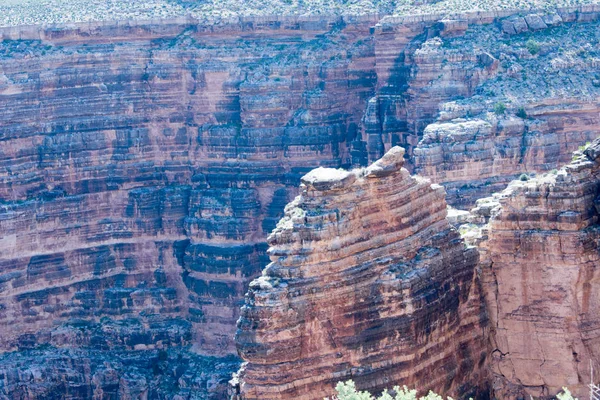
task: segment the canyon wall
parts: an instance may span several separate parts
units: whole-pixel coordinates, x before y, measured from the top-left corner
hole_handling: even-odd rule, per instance
[[[186,20],[170,24],[104,25],[54,29],[33,29],[42,39],[28,39],[25,33],[8,29],[0,46],[0,294],[1,352],[15,352],[0,361],[6,371],[23,369],[21,373],[5,375],[0,393],[13,399],[21,386],[40,386],[22,398],[38,398],[64,393],[65,388],[86,387],[73,398],[89,398],[90,391],[108,392],[95,371],[107,362],[114,362],[114,371],[137,371],[124,358],[139,360],[154,377],[152,359],[168,356],[177,369],[179,357],[209,366],[184,351],[221,356],[235,353],[233,342],[236,321],[246,288],[267,262],[265,238],[281,217],[285,204],[295,196],[300,177],[316,165],[336,167],[352,163],[348,146],[357,135],[364,106],[375,90],[373,46],[368,38],[369,20],[345,27],[340,19],[320,19],[261,25],[259,21],[234,28],[213,26],[209,32]],[[195,397],[217,389],[221,396],[236,360],[225,360],[223,368],[208,368],[197,373],[216,375],[217,384],[204,377],[193,388]],[[138,390],[169,399],[176,394],[152,386],[149,378]],[[133,380],[109,381],[126,398],[136,397],[126,388]],[[59,372],[71,364],[72,378]],[[169,384],[169,372],[157,372]],[[83,357],[88,361],[80,365],[71,359]],[[62,350],[80,349],[76,356]]]
[[[476,269],[478,254],[475,248],[466,246],[446,219],[445,191],[424,178],[414,177],[403,167],[404,149],[395,146],[381,159],[367,168],[349,171],[319,168],[302,177],[301,194],[286,207],[285,215],[269,238],[271,263],[265,268],[261,277],[251,283],[236,335],[239,353],[246,362],[240,373],[238,390],[240,399],[319,399],[331,395],[336,382],[353,378],[361,388],[379,391],[397,384],[404,384],[424,390],[432,389],[452,395],[481,395],[485,390],[486,378],[484,366],[487,352],[487,320]]]
[[[582,53],[588,61],[554,60],[557,75],[570,66],[585,72],[568,87],[590,87],[590,92],[566,103],[571,93],[550,93],[547,107],[541,107],[544,94],[536,92],[526,112],[531,120],[512,124],[516,105],[508,104],[507,115],[493,119],[493,103],[480,101],[483,94],[498,102],[516,92],[498,90],[498,76],[510,76],[515,67],[489,48],[499,34],[511,38],[529,62],[520,66],[530,75],[545,61],[545,49],[530,57],[521,51],[531,32],[503,32],[504,19],[515,11],[403,17],[380,16],[237,18],[206,25],[191,18],[0,28],[0,319],[3,328],[0,343],[0,396],[33,399],[80,388],[74,399],[119,392],[126,398],[138,393],[168,397],[179,393],[222,397],[222,388],[237,360],[228,357],[220,361],[199,356],[226,356],[235,353],[233,337],[244,293],[269,260],[265,239],[283,215],[284,206],[297,195],[300,177],[317,166],[334,167],[366,166],[397,144],[406,148],[407,167],[447,186],[449,203],[466,206],[525,170],[554,168],[575,147],[596,133],[593,75],[595,41]],[[592,37],[600,7],[559,10],[561,37]],[[462,142],[461,125],[476,118],[492,127]],[[471,167],[473,142],[492,151],[482,152],[485,178]],[[178,365],[202,365],[199,377],[188,372],[166,373]],[[120,381],[102,378],[105,363],[112,363],[111,374],[134,374]],[[131,389],[138,373],[147,381]],[[517,152],[532,162],[514,162]],[[23,385],[38,389],[20,394]],[[184,379],[175,391],[170,383]],[[163,381],[151,384],[154,375]]]
[[[598,271],[600,240],[598,205],[600,185],[600,140],[596,140],[582,153],[576,154],[572,163],[558,171],[526,181],[515,181],[505,190],[484,203],[493,214],[480,244],[482,273],[490,318],[492,350],[490,363],[496,397],[506,399],[533,398],[550,399],[563,387],[568,387],[578,398],[589,398],[589,382],[597,382],[598,376],[590,377],[590,366],[598,371],[600,336],[598,310],[600,305]]]
[[[577,147],[593,140],[600,134],[597,102],[600,92],[597,70],[600,53],[597,12],[577,13],[558,10],[558,12],[525,14],[525,17],[511,17],[490,25],[472,26],[461,35],[447,38],[433,38],[426,41],[417,52],[421,60],[417,66],[428,60],[437,60],[437,65],[431,69],[430,91],[456,87],[456,93],[465,96],[446,103],[436,98],[440,111],[436,121],[426,127],[414,151],[414,171],[444,185],[448,194],[448,202],[454,206],[467,209],[474,205],[476,200],[502,190],[522,173],[540,173],[559,168],[570,160],[571,154]],[[464,85],[478,82],[476,87]]]

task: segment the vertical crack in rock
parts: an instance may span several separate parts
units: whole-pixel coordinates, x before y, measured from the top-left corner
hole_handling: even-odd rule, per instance
[[[337,381],[353,378],[361,388],[379,391],[402,383],[424,390],[432,389],[456,396],[482,393],[485,389],[486,315],[476,269],[478,254],[476,249],[467,247],[447,221],[443,188],[419,177],[413,177],[403,166],[404,149],[395,146],[382,158],[367,168],[349,171],[321,168],[315,169],[303,177],[300,195],[286,207],[284,216],[268,239],[271,262],[265,269],[262,276],[251,283],[239,321],[236,339],[239,353],[246,362],[240,374],[239,392],[242,399],[319,399],[331,395]]]

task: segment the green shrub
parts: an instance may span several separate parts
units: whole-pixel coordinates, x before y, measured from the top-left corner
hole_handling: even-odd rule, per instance
[[[591,142],[586,142],[586,144],[578,147],[578,150],[581,152],[585,151],[591,144]]]
[[[530,54],[534,55],[540,52],[540,45],[535,40],[531,39],[529,39],[526,43],[526,47]]]
[[[393,396],[386,391],[376,398],[372,396],[369,392],[364,391],[360,392],[356,390],[355,384],[351,379],[346,382],[339,382],[336,386],[337,395],[331,400],[444,400],[443,397],[431,391],[425,396],[417,397],[417,391],[409,389],[405,386],[401,388],[397,386],[394,387],[395,396]],[[565,387],[563,387],[563,392],[559,394],[555,397],[559,400],[579,400],[573,397],[569,390]],[[446,400],[453,400],[450,396]]]
[[[527,118],[527,114],[524,108],[523,107],[519,107],[516,113],[516,116],[520,118],[525,119]]]
[[[522,181],[528,181],[530,179],[528,175],[523,173],[523,174],[520,175],[519,180]]]
[[[563,393],[560,393],[556,396],[558,400],[578,400],[578,399],[573,397],[569,390],[565,387],[563,387]]]
[[[417,391],[409,389],[405,386],[401,388],[397,386],[393,389],[395,396],[393,396],[386,391],[376,398],[372,396],[369,392],[363,391],[361,392],[357,391],[353,381],[350,380],[346,382],[339,382],[336,386],[337,396],[334,397],[334,400],[445,400],[441,396],[430,391],[426,396],[417,397]],[[453,400],[452,398],[448,397],[448,400]]]
[[[494,113],[497,115],[502,115],[504,114],[506,110],[506,106],[504,103],[500,102],[499,102],[494,105]]]

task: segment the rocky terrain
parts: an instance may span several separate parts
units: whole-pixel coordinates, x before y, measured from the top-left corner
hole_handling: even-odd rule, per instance
[[[470,91],[463,89],[464,76],[488,71],[485,81],[475,74],[471,79],[482,83],[470,90],[471,96],[442,104],[437,121],[424,129],[423,135],[415,151],[415,171],[443,184],[448,192],[448,202],[458,207],[470,208],[477,199],[501,190],[520,174],[550,171],[570,161],[572,151],[600,135],[596,102],[600,92],[597,70],[599,37],[596,23],[583,23],[568,25],[559,22],[574,18],[575,16],[552,14],[536,20],[542,25],[534,30],[527,27],[534,26],[533,17],[505,19],[501,24],[471,27],[463,36],[447,39],[431,38],[419,50],[420,57],[427,60],[437,60],[437,65],[427,68],[437,73],[432,85],[445,88],[459,88],[462,94]],[[525,31],[515,35],[514,26]],[[486,69],[477,70],[476,65],[487,65]]]
[[[233,336],[248,285],[269,262],[266,239],[284,213],[284,206],[298,195],[300,178],[315,167],[347,168],[368,166],[397,144],[405,149],[405,167],[445,186],[448,203],[467,209],[478,199],[499,190],[522,173],[551,171],[569,160],[571,151],[597,136],[597,62],[599,5],[590,5],[516,13],[508,7],[474,12],[418,15],[416,8],[404,11],[380,10],[381,14],[309,13],[272,17],[248,16],[240,8],[232,18],[204,21],[188,2],[125,7],[113,1],[97,17],[83,18],[76,7],[56,20],[46,7],[58,7],[56,2],[40,1],[30,15],[18,7],[33,3],[5,4],[4,16],[28,16],[26,20],[5,20],[0,31],[0,187],[0,398],[54,398],[67,390],[73,399],[108,398],[118,391],[124,399],[145,394],[151,398],[223,398],[225,384],[238,364]],[[389,384],[393,371],[403,371],[410,383],[466,394],[460,383],[482,384],[478,355],[440,358],[448,373],[435,382],[423,381],[428,366],[409,352],[431,342],[408,343],[385,365],[386,336],[374,325],[367,336],[381,375],[358,365],[369,360],[368,346],[358,352],[350,342],[339,360],[323,337],[312,348],[325,353],[310,363],[316,370],[334,358],[314,386],[319,395],[337,380],[350,375],[374,390]],[[462,267],[452,264],[464,279],[452,295],[409,319],[415,333],[423,318],[441,318],[437,338],[472,321],[477,300],[472,264],[466,261]],[[445,221],[445,206],[438,188],[430,205],[435,228],[449,243],[430,244],[418,229],[392,241],[472,259]],[[382,299],[419,303],[422,292],[388,293],[381,281]],[[247,370],[249,396],[274,389],[252,379],[262,370],[254,366]],[[341,318],[346,334],[371,321],[374,304],[356,326]],[[428,185],[402,171],[402,181],[427,191]],[[469,317],[443,326],[445,313],[462,313]],[[442,301],[459,298],[466,307],[443,310]],[[427,270],[446,283],[439,263]],[[417,6],[424,11],[450,4],[445,1]],[[358,277],[355,285],[368,285],[375,277]],[[122,379],[106,378],[106,364]],[[420,372],[409,375],[402,357]],[[393,197],[401,182],[383,192]],[[59,25],[27,25],[32,23],[79,22]],[[402,328],[391,325],[382,325],[396,335]],[[472,338],[474,352],[482,350],[477,338]],[[251,360],[251,352],[243,346],[242,355]],[[64,9],[81,3],[68,0]]]
[[[282,215],[285,204],[295,196],[298,179],[315,165],[340,166],[352,163],[348,143],[356,136],[363,108],[374,87],[373,52],[365,42],[359,42],[371,24],[353,25],[342,39],[336,21],[296,21],[291,27],[247,26],[247,39],[239,39],[240,27],[217,34],[208,34],[186,19],[168,24],[117,27],[113,25],[43,31],[44,39],[22,39],[29,31],[5,31],[22,38],[1,42],[0,100],[1,104],[0,223],[2,252],[0,262],[1,351],[22,351],[41,347],[89,349],[103,348],[117,352],[179,349],[220,356],[234,354],[233,336],[238,313],[249,281],[259,275],[267,260],[265,238]],[[11,389],[26,382],[25,374],[7,375],[3,394],[13,396]],[[231,371],[212,371],[221,382],[229,380]],[[60,368],[47,375],[62,376],[62,385],[72,385]],[[100,365],[107,361],[94,351],[89,361]]]
[[[596,267],[598,263],[598,195],[600,187],[600,138],[582,152],[577,152],[572,162],[558,171],[531,179],[513,182],[507,189],[490,199],[482,200],[474,211],[477,215],[492,214],[479,244],[482,271],[490,319],[492,346],[491,369],[493,373],[494,391],[499,398],[512,399],[531,395],[537,398],[549,398],[565,386],[580,398],[587,398],[589,392],[588,383],[597,381],[597,376],[590,377],[590,365],[597,366],[599,361],[597,350],[600,339],[598,313],[598,281]]]
[[[269,238],[271,262],[260,277],[251,284],[238,326],[236,337],[240,354],[246,363],[240,374],[242,399],[315,399],[330,396],[337,381],[353,378],[361,387],[379,391],[397,384],[442,391],[454,395],[473,395],[485,390],[485,372],[487,319],[476,268],[478,257],[476,249],[465,245],[446,219],[446,206],[444,188],[412,175],[403,167],[403,149],[395,146],[381,159],[367,168],[348,171],[319,168],[302,177],[301,194],[286,207],[285,215]]]
[[[98,0],[4,0],[0,7],[0,26],[13,26],[102,21],[143,20],[191,16],[200,20],[219,23],[224,19],[261,16],[271,18],[275,16],[328,16],[339,15],[350,16],[379,14],[384,15],[407,16],[450,13],[527,10],[532,9],[552,10],[561,7],[585,6],[598,4],[598,0],[503,0],[499,1],[481,0],[295,0],[143,0],[136,1]]]
[[[222,358],[204,357],[184,350],[174,349],[158,351],[146,350],[137,351],[107,350],[98,345],[93,349],[38,349],[9,354],[1,359],[0,372],[0,398],[4,400],[25,399],[142,399],[146,398],[159,399],[216,399],[223,398],[222,393],[227,391],[227,379],[239,365],[239,360],[233,356]]]

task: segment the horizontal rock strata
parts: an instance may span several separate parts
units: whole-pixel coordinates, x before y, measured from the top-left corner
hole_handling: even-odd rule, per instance
[[[102,25],[85,29],[46,30],[44,40],[8,40],[0,43],[0,245],[0,319],[3,327],[0,351],[21,349],[23,340],[43,346],[61,324],[75,318],[97,322],[104,316],[117,319],[136,318],[157,328],[177,318],[188,323],[186,340],[176,342],[210,354],[233,354],[233,337],[238,311],[249,281],[257,276],[266,261],[264,240],[282,214],[283,208],[295,195],[298,179],[315,165],[338,166],[351,163],[346,146],[356,136],[365,100],[374,91],[373,54],[369,41],[356,42],[368,32],[368,25],[350,27],[343,42],[339,34],[326,35],[340,21],[335,18],[281,29],[280,34],[252,36],[261,26],[249,26],[245,39],[228,32],[214,37],[188,21],[159,25],[116,26]],[[139,344],[156,346],[157,340]]]
[[[436,121],[425,128],[418,144],[414,150],[414,171],[443,185],[447,189],[449,203],[459,208],[470,209],[478,199],[504,189],[508,183],[523,173],[540,173],[559,168],[570,161],[572,152],[580,145],[593,140],[600,134],[597,99],[600,94],[595,57],[600,51],[597,43],[599,22],[573,23],[577,16],[570,13],[541,14],[548,22],[546,28],[511,36],[501,30],[498,25],[472,26],[460,36],[433,38],[424,43],[418,52],[424,60],[439,60],[426,87],[429,91],[456,88],[456,93],[467,97],[442,104],[441,97],[437,102],[440,112]],[[526,30],[530,21],[541,21],[541,16],[503,19],[503,24],[521,21]],[[580,21],[597,21],[597,14],[590,13]]]
[[[402,167],[404,151],[396,146],[370,167],[351,171],[319,168],[302,177],[301,194],[286,207],[285,215],[269,238],[271,263],[263,270],[263,276],[252,282],[238,325],[236,339],[239,353],[247,363],[240,372],[240,399],[321,399],[332,394],[336,381],[354,379],[360,387],[376,391],[399,384],[455,395],[474,394],[484,388],[487,320],[475,271],[479,253],[473,248],[467,248],[447,220],[444,188],[414,176]]]
[[[460,197],[472,199],[521,172],[524,164],[511,162],[519,151],[533,168],[548,169],[596,132],[597,111],[591,97],[576,93],[571,104],[561,92],[546,103],[538,101],[548,86],[530,78],[529,93],[534,93],[521,143],[503,132],[493,144],[482,140],[486,161],[480,164],[483,176],[475,176],[461,141],[452,151],[428,140],[430,123],[462,123],[454,119],[477,117],[501,132],[500,125],[480,114],[491,110],[491,103],[478,108],[479,98],[465,105],[474,96],[495,91],[500,100],[497,76],[511,76],[539,69],[536,59],[558,74],[572,67],[585,71],[571,87],[594,87],[594,53],[584,49],[585,64],[572,56],[543,59],[549,45],[542,43],[537,57],[526,51],[523,33],[510,36],[517,44],[506,62],[487,48],[463,47],[464,43],[510,37],[493,21],[515,13],[506,11],[444,16],[434,15],[381,18],[377,16],[242,17],[204,23],[189,17],[167,20],[106,22],[0,28],[0,268],[0,352],[25,352],[37,349],[92,349],[97,346],[118,352],[184,349],[219,356],[235,353],[233,336],[244,292],[268,261],[265,238],[283,215],[284,206],[297,195],[300,177],[315,167],[366,166],[397,144],[406,147],[407,167],[447,185],[451,202]],[[544,22],[556,37],[586,38],[590,30],[570,31],[578,26],[595,27],[596,8],[560,9],[555,23]],[[478,181],[468,197],[464,192],[465,179]],[[502,141],[511,142],[505,158],[499,157],[503,148]],[[505,119],[517,110],[510,104]],[[501,178],[488,185],[492,173]],[[533,128],[540,134],[529,141]]]
[[[600,345],[600,319],[598,315],[600,304],[598,276],[600,230],[599,229],[598,198],[600,187],[600,140],[596,140],[582,153],[576,155],[573,162],[557,172],[526,181],[516,181],[485,207],[492,210],[492,216],[487,228],[487,239],[480,245],[484,251],[482,266],[490,313],[493,349],[491,364],[495,380],[494,387],[498,398],[515,399],[532,396],[550,400],[564,385],[580,398],[589,397],[588,383],[598,381],[597,375],[590,377],[590,365],[598,371],[600,360],[597,349]]]

